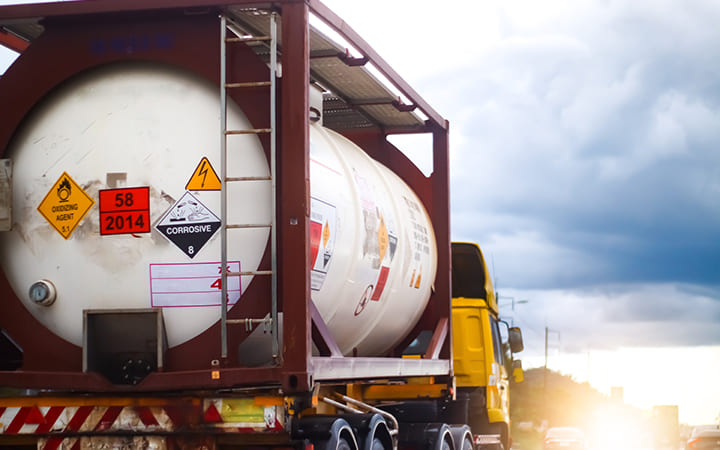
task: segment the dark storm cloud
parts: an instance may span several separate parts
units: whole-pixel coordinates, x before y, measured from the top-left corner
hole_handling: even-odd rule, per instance
[[[574,29],[571,23],[559,23],[555,29],[523,30],[507,25],[507,35],[495,49],[473,63],[470,77],[444,89],[446,102],[462,106],[453,130],[464,134],[453,168],[453,233],[483,243],[498,267],[510,268],[513,286],[528,288],[576,287],[606,282],[679,282],[720,285],[720,59],[708,57],[720,46],[720,12],[698,2],[656,9],[641,2],[635,8],[610,4],[607,8],[598,7],[598,21],[583,23],[584,29]]]

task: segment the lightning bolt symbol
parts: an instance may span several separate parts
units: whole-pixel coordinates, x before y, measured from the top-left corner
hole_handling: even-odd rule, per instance
[[[207,163],[203,160],[202,164],[198,172],[199,177],[200,175],[203,176],[203,181],[202,179],[201,187],[204,187],[205,182],[207,175],[208,170],[209,169],[205,168],[206,164]]]

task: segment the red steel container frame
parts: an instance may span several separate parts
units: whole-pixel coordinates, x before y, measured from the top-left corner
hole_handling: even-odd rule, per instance
[[[236,357],[230,357],[218,367],[199,367],[192,356],[220,355],[220,327],[218,322],[197,337],[168,351],[165,371],[152,373],[136,386],[114,386],[98,374],[81,372],[82,349],[57,337],[33,317],[14,294],[5,275],[0,273],[0,291],[3,295],[0,325],[23,349],[25,357],[21,371],[0,371],[0,386],[96,392],[142,392],[278,384],[287,392],[307,392],[313,387],[310,298],[309,237],[310,192],[309,169],[309,16],[310,10],[334,28],[370,60],[414,104],[429,118],[422,132],[433,133],[433,173],[427,178],[397,149],[385,139],[392,129],[339,130],[408,183],[422,200],[432,220],[438,247],[438,270],[431,299],[414,331],[394,352],[397,356],[420,330],[432,330],[450,320],[450,237],[448,124],[377,55],[351,28],[318,1],[281,0],[271,3],[282,14],[282,75],[279,88],[277,178],[278,288],[279,307],[290,320],[285,320],[281,363],[277,367],[240,368]],[[35,104],[65,79],[94,66],[130,59],[153,60],[184,67],[219,85],[219,25],[216,17],[229,4],[251,4],[247,1],[224,2],[201,0],[109,0],[10,6],[0,8],[0,22],[33,17],[44,17],[45,33],[29,45],[13,69],[0,79],[0,89],[6,106],[0,128],[0,149],[4,155],[14,132]],[[173,33],[175,46],[171,49],[150,48],[130,55],[118,51],[94,56],[85,50],[89,39],[111,39],[129,31],[136,35],[154,36],[160,33]],[[247,299],[229,312],[229,318],[249,317],[270,311],[269,280],[255,279],[243,296]],[[238,74],[257,79],[267,78],[267,67],[245,46],[235,46],[230,61],[243,61],[243,70],[233,74],[233,65],[229,68],[233,80],[242,81]],[[233,96],[253,124],[262,127],[270,113],[266,93]],[[451,336],[448,329],[438,357],[452,363]],[[185,15],[183,8],[206,8],[215,14]],[[230,345],[238,345],[243,336],[230,332]],[[53,66],[53,71],[32,70],[36,66]],[[261,264],[269,266],[269,249]],[[377,373],[381,377],[392,377],[393,373]],[[267,152],[268,137],[261,140]]]

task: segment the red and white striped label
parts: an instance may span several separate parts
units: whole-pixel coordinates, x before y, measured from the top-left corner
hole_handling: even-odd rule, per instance
[[[0,407],[0,434],[33,434],[98,432],[115,430],[122,431],[151,432],[155,431],[168,432],[173,430],[174,424],[163,407],[132,406],[23,406],[21,407]],[[72,437],[66,438],[53,437],[41,439],[37,448],[46,450],[65,449],[81,449],[86,447],[81,443],[89,438]]]
[[[195,401],[164,404],[155,406],[119,405],[117,399],[109,405],[43,406],[0,406],[0,435],[38,435],[38,450],[82,450],[94,448],[123,448],[127,449],[166,448],[172,443],[192,441],[191,446],[180,446],[180,448],[208,448],[207,443],[213,440],[213,435],[219,433],[238,433],[283,431],[282,406],[272,405],[256,405],[253,398],[237,399],[206,399],[201,403]],[[205,436],[200,434],[191,438],[172,434],[188,427],[198,431],[203,429],[211,433]]]
[[[54,406],[48,407],[24,406],[22,407],[0,407],[0,434],[38,434],[54,432],[82,432],[112,430],[154,431],[171,431],[174,424],[164,409],[160,407],[130,406]]]

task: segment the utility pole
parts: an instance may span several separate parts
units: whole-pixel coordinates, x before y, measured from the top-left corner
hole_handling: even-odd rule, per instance
[[[560,335],[559,331],[550,330],[546,325],[545,330],[545,336],[544,359],[544,371],[543,376],[544,380],[543,383],[544,401],[545,419],[547,419],[547,404],[548,400],[547,387],[548,365],[548,336],[550,332],[554,332]]]
[[[548,328],[546,325],[545,330],[544,360],[543,385],[543,408],[544,410],[543,419],[546,420],[548,415],[547,413],[548,409],[547,404],[548,400],[547,389],[547,384],[548,346]]]
[[[548,336],[549,330],[547,326],[545,327],[544,354],[544,382],[543,386],[544,386],[545,397],[547,397],[547,387],[548,353]]]
[[[590,361],[591,361],[590,351],[588,349],[587,354],[587,366],[586,375],[587,373],[586,381],[588,384],[589,386],[590,382],[590,375],[591,365]]]

